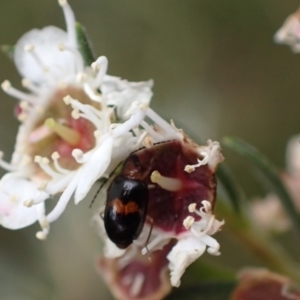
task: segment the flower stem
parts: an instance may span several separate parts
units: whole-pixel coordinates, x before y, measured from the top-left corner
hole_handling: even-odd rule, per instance
[[[272,270],[285,275],[294,280],[295,282],[300,283],[300,273],[295,262],[291,259],[284,249],[273,240],[270,237],[254,226],[246,215],[242,213],[238,215],[225,205],[225,204],[222,200],[218,202],[217,211],[223,216],[226,221],[225,227],[231,235],[233,235],[236,239],[250,250],[254,256],[260,260],[265,266]]]

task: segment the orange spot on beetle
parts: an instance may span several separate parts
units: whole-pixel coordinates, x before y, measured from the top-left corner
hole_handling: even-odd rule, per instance
[[[118,214],[127,215],[131,213],[134,213],[139,211],[139,207],[135,202],[131,201],[125,204],[118,198],[115,198],[110,204],[115,212]]]

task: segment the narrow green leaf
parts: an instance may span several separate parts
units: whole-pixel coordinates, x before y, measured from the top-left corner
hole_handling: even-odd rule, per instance
[[[172,293],[165,300],[176,300],[180,299],[191,300],[224,300],[230,299],[230,295],[235,287],[236,285],[236,281],[232,281],[220,282],[210,282],[202,283],[192,286],[184,288],[173,289]]]
[[[6,55],[7,55],[9,59],[13,59],[14,54],[15,46],[11,45],[2,45],[1,47],[1,51]]]
[[[274,192],[277,194],[281,201],[283,206],[290,217],[293,223],[295,229],[300,237],[300,215],[299,215],[292,199],[290,195],[282,181],[279,175],[276,167],[263,155],[255,148],[253,146],[238,138],[232,137],[226,137],[223,141],[225,145],[248,160],[260,170],[265,177],[269,182]]]
[[[95,60],[95,59],[89,40],[87,37],[86,32],[83,26],[78,22],[76,22],[76,30],[78,46],[79,46],[79,50],[84,60],[84,62],[86,66],[90,66]]]
[[[233,175],[228,167],[223,163],[224,164],[219,165],[217,171],[217,177],[221,183],[223,187],[227,193],[227,195],[235,211],[235,212],[239,213],[241,210],[241,202],[245,197],[243,191],[237,183]]]

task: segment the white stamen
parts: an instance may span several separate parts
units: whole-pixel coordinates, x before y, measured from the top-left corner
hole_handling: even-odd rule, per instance
[[[48,72],[49,70],[49,68],[43,64],[42,60],[40,58],[34,50],[35,50],[35,49],[34,45],[30,44],[29,44],[24,47],[24,50],[30,53],[35,61],[36,61],[37,65],[45,72]]]
[[[28,115],[29,114],[27,114],[23,112],[24,113],[19,114],[18,117],[17,117],[20,122],[23,122],[27,119]]]
[[[78,179],[73,178],[73,180],[69,183],[64,191],[61,196],[57,204],[47,217],[48,222],[51,223],[57,220],[64,211],[68,203],[78,184]]]
[[[29,79],[25,78],[23,78],[21,82],[23,87],[27,88],[29,90],[34,93],[39,95],[41,92],[41,88],[36,86],[36,85],[32,83]]]
[[[76,81],[79,83],[83,84],[86,80],[87,79],[87,75],[84,73],[78,73],[76,77]]]
[[[73,109],[71,113],[72,118],[77,119],[81,118],[80,117],[80,113],[78,109]]]
[[[35,47],[33,46],[35,45],[29,44],[28,44],[24,46],[24,50],[27,52],[29,52],[33,51]]]
[[[150,108],[148,108],[146,112],[146,115],[156,123],[160,128],[166,132],[166,134],[170,136],[169,138],[173,137],[174,138],[178,138],[182,136],[167,122],[163,119],[155,112]]]
[[[18,199],[18,195],[16,194],[14,194],[10,196],[9,201],[13,203],[15,203]]]
[[[157,170],[155,171],[153,171],[151,175],[151,180],[152,182],[157,184],[164,189],[169,191],[174,192],[178,191],[182,188],[182,184],[180,180],[179,179],[162,176]]]
[[[63,10],[64,15],[66,23],[67,31],[68,35],[68,39],[71,46],[77,48],[76,31],[76,27],[75,23],[76,23],[74,14],[71,8],[66,0],[60,0],[58,1]]]
[[[137,297],[140,293],[145,280],[145,275],[141,273],[137,273],[133,280],[132,285],[130,289],[130,295],[133,297]]]
[[[38,185],[38,190],[41,190],[42,191],[46,189],[48,182],[49,181],[43,180],[39,182]]]
[[[143,141],[143,145],[147,148],[148,148],[152,147],[154,143],[153,138],[152,138],[148,136],[144,138]]]
[[[28,102],[26,101],[21,101],[20,104],[20,108],[23,110],[28,110],[29,108],[30,107]]]
[[[156,132],[155,131],[147,122],[143,120],[141,123],[141,125],[155,140],[159,140],[163,137],[161,135]]]
[[[145,111],[146,110],[143,109],[139,110],[134,114],[126,121],[116,128],[113,132],[113,137],[117,137],[125,133],[130,131],[133,128],[139,125],[144,118],[145,116]]]
[[[208,158],[207,156],[205,157],[201,160],[197,159],[197,162],[199,163],[192,165],[186,165],[184,169],[184,171],[186,171],[188,173],[194,172],[196,168],[201,166],[207,164]]]
[[[64,43],[60,43],[58,44],[58,48],[60,51],[64,51],[65,49],[65,44]]]
[[[12,164],[7,162],[2,159],[4,155],[2,151],[0,151],[0,167],[8,171],[9,171],[13,172],[18,170],[18,167]]]
[[[58,160],[60,157],[59,153],[57,152],[53,152],[51,156],[51,158],[52,158],[54,162],[54,166],[58,172],[60,172],[62,174],[69,174],[70,172],[69,170],[62,168],[58,162]]]
[[[74,149],[72,152],[72,156],[78,161],[82,160],[83,156],[83,151],[79,149]]]
[[[108,66],[108,61],[106,57],[105,56],[101,56],[95,61],[97,62],[92,63],[91,67],[92,67],[94,71],[98,73],[94,82],[94,87],[96,88],[100,87],[101,83],[102,83],[103,79],[106,74]]]
[[[101,103],[103,108],[106,109],[107,106],[106,103],[103,98],[101,94],[100,94],[92,88],[89,84],[85,83],[84,83],[83,87],[85,92],[89,98],[93,101],[100,103]]]
[[[184,227],[188,230],[189,229],[191,228],[194,223],[195,220],[196,219],[190,216],[189,216],[185,218],[183,222]]]
[[[40,225],[42,229],[46,229],[49,228],[49,224],[47,219],[45,216],[43,219],[39,220]]]
[[[32,162],[32,157],[26,154],[24,154],[21,160],[21,161],[20,165],[22,166],[26,166]]]
[[[193,203],[189,205],[188,208],[189,212],[192,213],[196,211],[196,205],[198,204],[195,203]]]
[[[14,88],[8,80],[5,80],[1,85],[2,89],[9,95],[20,100],[26,101],[30,103],[32,103],[37,102],[37,98],[33,96],[29,95]]]
[[[46,240],[47,236],[43,231],[40,231],[36,233],[36,238],[38,238],[40,240]]]
[[[28,199],[24,201],[23,204],[25,206],[29,208],[33,206],[34,202],[33,199]]]
[[[56,172],[50,167],[49,162],[50,162],[48,158],[44,157],[43,159],[41,156],[35,156],[34,161],[34,162],[38,163],[41,169],[47,174],[53,178],[57,178],[60,174]]]
[[[34,162],[39,163],[42,161],[42,157],[38,155],[37,154],[34,158]]]
[[[83,104],[69,96],[63,98],[66,104],[71,104],[72,108],[83,112],[84,113],[79,115],[79,116],[88,120],[93,123],[96,128],[101,128],[102,123],[100,122],[99,118],[95,113],[95,108],[91,107],[93,106]]]
[[[196,230],[196,228],[192,227],[191,230],[196,237],[199,238],[207,234],[208,234],[208,233],[211,229],[215,220],[215,216],[213,215],[211,215],[207,224],[206,228],[204,230],[200,231]]]
[[[84,66],[82,58],[80,54],[77,50],[77,49],[66,45],[62,43],[61,42],[58,46],[59,50],[62,51],[67,51],[71,52],[74,56],[74,59],[76,71],[78,74],[78,72],[80,73],[84,70]]]
[[[58,152],[56,151],[52,153],[51,158],[54,160],[56,160],[60,158],[60,156]]]
[[[5,80],[1,85],[1,86],[3,90],[3,91],[7,92],[11,87],[11,83],[7,80]]]
[[[41,106],[35,106],[35,110],[38,114],[42,115],[45,111],[45,110],[46,109]]]
[[[68,95],[64,97],[63,100],[64,101],[66,105],[70,105],[72,100],[74,99],[69,95]]]

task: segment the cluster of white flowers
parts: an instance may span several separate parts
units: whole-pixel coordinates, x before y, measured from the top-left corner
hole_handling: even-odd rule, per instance
[[[101,178],[108,178],[110,173],[133,151],[142,147],[150,147],[155,143],[171,140],[178,140],[186,143],[187,138],[182,131],[165,121],[149,107],[152,94],[152,81],[142,82],[131,82],[107,75],[108,61],[103,55],[90,65],[86,64],[78,44],[75,18],[72,10],[66,0],[59,0],[65,16],[67,32],[53,26],[46,27],[41,30],[34,29],[23,35],[14,47],[14,61],[19,73],[23,76],[22,84],[29,92],[25,92],[15,89],[7,79],[1,85],[5,92],[20,101],[18,105],[18,118],[21,122],[12,159],[9,164],[0,157],[0,166],[9,172],[0,180],[0,225],[10,229],[19,229],[30,225],[38,221],[42,230],[37,233],[37,239],[46,239],[52,222],[58,219],[64,211],[70,199],[74,198],[76,204],[83,200],[95,182]],[[192,217],[185,219],[186,232],[178,236],[166,234],[158,228],[154,228],[148,245],[144,248],[150,227],[145,225],[142,234],[129,250],[120,250],[107,239],[105,255],[111,258],[122,257],[122,268],[133,259],[136,251],[144,253],[156,251],[175,239],[180,240],[168,254],[172,286],[179,286],[181,277],[187,266],[199,257],[208,246],[208,253],[219,255],[219,244],[211,236],[224,224],[214,219],[210,202],[201,200],[203,207],[191,206],[190,213],[201,218],[198,222]],[[218,143],[209,141],[208,146],[199,147],[199,157],[204,157],[197,164],[186,166],[186,172],[191,173],[197,168],[207,164],[213,174],[219,162],[223,160]],[[57,203],[51,212],[46,212],[45,201],[54,195],[60,195]],[[99,223],[103,222],[98,213]]]

